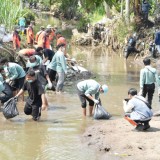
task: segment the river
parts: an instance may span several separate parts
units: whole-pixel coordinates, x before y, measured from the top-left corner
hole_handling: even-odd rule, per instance
[[[1,139],[0,148],[0,159],[3,160],[92,160],[100,160],[99,154],[94,151],[89,149],[81,143],[81,136],[84,132],[86,128],[98,122],[89,117],[83,118],[79,100],[76,94],[75,86],[74,86],[64,88],[67,92],[61,95],[57,95],[49,91],[47,95],[49,102],[49,107],[47,111],[43,111],[41,119],[39,122],[32,121],[31,117],[24,115],[23,111],[24,103],[19,101],[18,106],[20,115],[10,120],[6,120],[1,113],[0,124],[0,135]],[[124,113],[122,107],[122,100],[127,97],[127,92],[130,87],[134,87],[139,89],[139,71],[141,67],[138,65],[132,63],[133,59],[131,58],[126,62],[118,53],[109,51],[103,47],[98,49],[89,47],[81,47],[71,46],[69,54],[78,60],[83,60],[82,65],[88,69],[88,70],[93,72],[95,80],[102,84],[107,84],[109,87],[109,92],[105,95],[101,95],[102,104],[106,110],[112,114],[111,120],[122,117]],[[153,109],[158,109],[159,101],[158,103],[158,98],[155,93],[153,101]]]

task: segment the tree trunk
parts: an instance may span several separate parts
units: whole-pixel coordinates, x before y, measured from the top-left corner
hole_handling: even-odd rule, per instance
[[[126,0],[126,23],[129,24],[130,22],[130,0]]]
[[[107,18],[111,18],[111,14],[109,5],[105,2],[107,1],[104,1],[103,3],[105,10]]]
[[[121,15],[123,19],[123,4],[124,0],[121,0]]]
[[[140,16],[141,8],[140,10],[141,7],[140,0],[134,0],[134,15],[136,16]]]

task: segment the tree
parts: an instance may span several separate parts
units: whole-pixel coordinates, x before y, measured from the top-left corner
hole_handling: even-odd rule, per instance
[[[126,12],[126,21],[128,25],[130,21],[130,0],[126,0],[126,10],[125,8]]]

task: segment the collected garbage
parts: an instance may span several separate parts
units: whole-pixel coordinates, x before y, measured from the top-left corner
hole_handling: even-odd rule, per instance
[[[111,118],[110,112],[109,114],[100,104],[97,104],[95,107],[93,118],[94,116],[94,119],[107,119]]]
[[[16,104],[16,99],[14,98],[9,99],[7,102],[4,103],[3,114],[6,119],[12,118],[18,115],[19,115],[19,114]]]

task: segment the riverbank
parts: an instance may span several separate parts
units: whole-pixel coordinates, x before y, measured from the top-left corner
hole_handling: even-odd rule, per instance
[[[139,132],[135,130],[133,126],[129,124],[126,120],[122,118],[106,120],[104,121],[98,121],[92,126],[86,129],[86,130],[82,137],[82,141],[84,145],[98,152],[100,152],[101,158],[101,160],[111,159],[117,160],[121,159],[132,160],[137,160],[141,159],[146,160],[150,159],[153,160],[158,160],[160,159],[159,148],[160,141],[159,137],[160,129],[159,125],[160,123],[160,118],[158,117],[153,117],[153,118],[150,122],[150,124],[151,128],[144,132]]]

